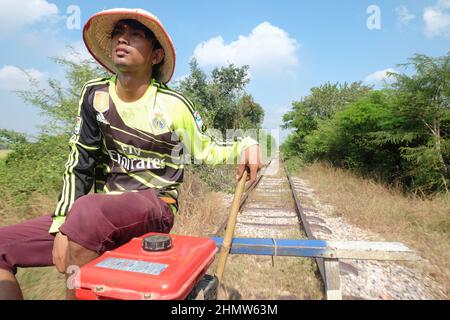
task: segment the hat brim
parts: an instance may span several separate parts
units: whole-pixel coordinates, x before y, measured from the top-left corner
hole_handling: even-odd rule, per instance
[[[164,50],[165,56],[163,64],[160,69],[159,76],[156,80],[163,83],[168,83],[172,78],[175,68],[176,55],[174,46],[170,37],[158,19],[150,13],[141,9],[111,9],[96,14],[89,19],[84,28],[83,33],[83,40],[88,50],[94,58],[98,62],[109,71],[115,74],[117,71],[112,59],[111,52],[111,40],[110,36],[113,29],[118,21],[126,19],[134,19],[141,23],[153,32]]]

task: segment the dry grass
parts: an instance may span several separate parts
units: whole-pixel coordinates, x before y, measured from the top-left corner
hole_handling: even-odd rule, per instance
[[[11,197],[8,196],[8,192],[0,186],[0,191],[2,194],[2,200],[0,203],[0,227],[3,226],[9,225],[37,217],[42,215],[49,214],[53,211],[57,201],[58,193],[48,194],[41,194],[37,193],[33,194],[28,198],[27,202],[19,205],[15,204]]]
[[[219,299],[232,300],[232,299],[259,300],[320,300],[324,298],[323,291],[323,284],[318,279],[319,275],[314,259],[293,257],[273,257],[262,256],[230,255],[228,259],[224,275],[223,285],[226,290],[219,290]]]
[[[300,177],[306,179],[309,183],[318,193],[320,199],[334,206],[338,214],[344,217],[350,222],[362,228],[370,230],[380,234],[388,241],[402,241],[432,263],[433,266],[427,266],[424,272],[446,286],[448,295],[450,283],[450,196],[443,196],[430,200],[404,196],[400,191],[393,190],[369,180],[362,179],[347,171],[342,170],[319,164],[315,164],[305,168],[299,173]]]
[[[193,176],[192,172],[185,171],[185,181],[181,187],[179,200],[180,210],[176,217],[174,227],[171,232],[175,234],[205,237],[215,234],[228,215],[228,208],[223,201],[223,194],[210,191],[206,184],[199,179]]]
[[[43,268],[18,269],[17,278],[21,286],[25,299],[38,300],[55,300],[64,299],[65,293],[65,286],[64,275],[58,273],[56,269],[52,267]],[[57,199],[57,194],[48,195],[36,194],[31,195],[25,204],[18,206],[11,206],[12,201],[7,196],[7,192],[3,191],[3,199],[0,203],[0,226],[4,226],[9,225],[37,217],[42,215],[51,213],[54,209]]]
[[[63,300],[65,297],[65,292],[66,288],[65,283],[65,276],[61,274],[53,267],[46,267],[44,268],[18,269],[17,278],[20,284],[25,300]]]

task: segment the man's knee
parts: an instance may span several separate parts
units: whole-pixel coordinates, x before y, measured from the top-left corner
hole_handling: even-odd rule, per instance
[[[71,248],[74,255],[78,255],[84,251],[83,247],[93,251],[97,251],[101,248],[103,239],[110,233],[111,224],[107,220],[103,213],[103,209],[97,201],[90,194],[79,198],[74,203],[65,222],[59,230],[68,237],[71,243]]]

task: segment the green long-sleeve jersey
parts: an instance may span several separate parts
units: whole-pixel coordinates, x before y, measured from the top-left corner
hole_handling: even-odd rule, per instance
[[[70,152],[63,177],[63,188],[53,216],[53,223],[49,233],[55,233],[63,223],[74,201],[87,193],[95,186],[95,192],[105,192],[109,194],[119,194],[123,192],[134,192],[150,188],[155,189],[160,197],[173,199],[172,210],[178,210],[178,189],[183,180],[183,171],[186,160],[192,158],[206,164],[217,164],[235,162],[243,150],[258,142],[248,137],[234,141],[219,141],[209,136],[199,114],[190,100],[160,83],[153,81],[141,99],[131,103],[124,103],[116,94],[116,76],[109,78],[94,80],[85,84],[80,98],[78,115],[74,132],[69,142]]]

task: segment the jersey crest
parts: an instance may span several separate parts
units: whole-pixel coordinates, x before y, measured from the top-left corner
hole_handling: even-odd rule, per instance
[[[199,130],[204,133],[206,130],[206,126],[205,126],[203,121],[198,111],[195,111],[193,114],[195,122]]]
[[[110,98],[109,93],[101,91],[96,91],[95,94],[93,103],[94,109],[98,111],[99,113],[103,113],[109,110],[109,100]]]
[[[157,105],[156,104],[151,121],[152,126],[155,132],[155,133],[159,133],[168,129],[168,124],[164,114],[161,108]]]

